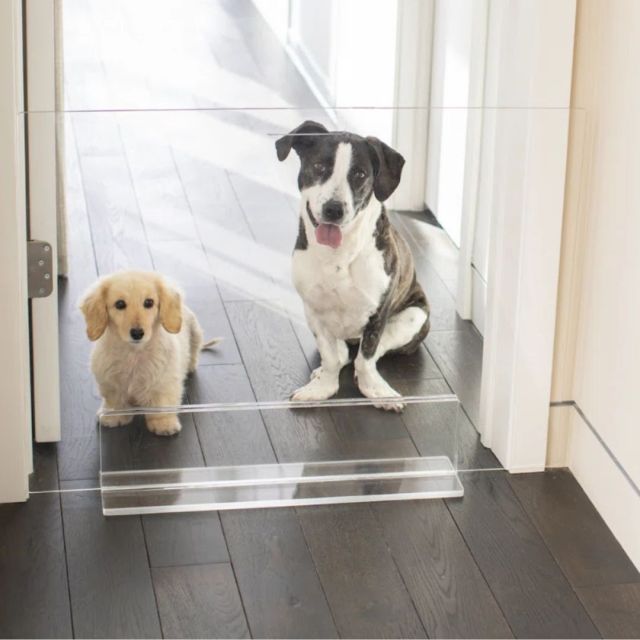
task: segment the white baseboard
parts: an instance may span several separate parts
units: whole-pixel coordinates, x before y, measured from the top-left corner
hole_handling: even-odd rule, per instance
[[[594,428],[574,405],[570,409],[567,455],[567,465],[636,567],[640,570],[640,490],[623,468]]]

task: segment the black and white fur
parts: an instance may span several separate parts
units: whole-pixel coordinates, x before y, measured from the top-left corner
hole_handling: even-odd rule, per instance
[[[365,397],[386,399],[375,406],[398,411],[404,407],[400,401],[388,400],[400,396],[378,372],[376,363],[385,353],[397,352],[410,353],[416,350],[429,331],[429,304],[416,278],[412,255],[406,243],[391,225],[382,204],[398,186],[404,161],[401,155],[376,138],[366,138],[345,132],[329,132],[322,124],[307,121],[276,142],[278,158],[284,161],[293,147],[301,161],[298,181],[301,197],[299,233],[293,255],[293,282],[303,301],[308,324],[315,335],[322,365],[312,373],[310,382],[293,393],[292,400],[318,400],[330,398],[339,390],[339,372],[349,361],[348,344],[360,344],[354,363],[357,385]]]

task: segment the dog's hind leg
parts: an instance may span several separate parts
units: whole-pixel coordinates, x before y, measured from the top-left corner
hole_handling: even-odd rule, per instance
[[[383,355],[389,352],[399,351],[408,353],[416,349],[429,330],[429,319],[428,310],[420,306],[410,306],[390,317],[385,324],[381,332],[375,325],[375,317],[365,330],[359,351],[354,364],[356,377],[359,389],[368,398],[391,398],[400,397],[399,393],[392,388],[380,374],[377,369],[376,363]],[[401,411],[404,406],[401,402],[385,402],[375,406],[389,410]]]

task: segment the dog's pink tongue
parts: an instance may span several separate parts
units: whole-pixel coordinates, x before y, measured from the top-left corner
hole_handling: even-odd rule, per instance
[[[335,249],[335,248],[339,247],[342,241],[342,235],[340,227],[332,224],[319,224],[315,231],[317,241],[321,244],[329,246]]]

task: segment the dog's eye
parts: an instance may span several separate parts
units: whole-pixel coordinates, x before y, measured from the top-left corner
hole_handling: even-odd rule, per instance
[[[121,299],[120,299],[116,301],[114,305],[116,309],[121,310],[125,309],[126,307],[127,306],[125,301]]]
[[[352,174],[354,179],[358,181],[361,181],[365,179],[366,175],[365,171],[361,169],[355,169]]]
[[[327,168],[326,164],[322,162],[317,162],[313,164],[314,173],[318,174],[324,174]]]
[[[154,306],[154,302],[153,299],[148,298],[144,300],[143,306],[148,309],[153,307]]]

